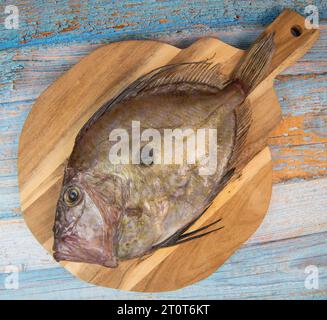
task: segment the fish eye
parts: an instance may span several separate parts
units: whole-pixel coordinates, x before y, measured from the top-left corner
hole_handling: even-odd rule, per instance
[[[66,205],[70,206],[74,206],[78,204],[78,203],[81,198],[81,194],[80,189],[74,186],[70,186],[72,187],[68,187],[65,192],[63,198]]]

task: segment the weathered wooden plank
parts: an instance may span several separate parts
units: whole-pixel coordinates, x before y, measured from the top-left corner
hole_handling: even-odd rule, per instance
[[[0,60],[2,67],[0,71],[0,88],[2,109],[6,110],[6,103],[16,103],[13,108],[22,109],[21,103],[31,104],[34,100],[45,88],[66,71],[82,57],[100,45],[98,44],[93,45],[86,43],[67,46],[48,46],[34,47],[17,50],[7,50],[0,53]],[[295,82],[288,86],[289,81],[296,81],[297,88],[306,80],[313,85],[307,89],[314,92],[307,92],[313,95],[316,103],[326,98],[323,88],[323,82],[320,89],[313,87],[322,81],[326,81],[324,75],[318,76],[322,72],[321,68],[318,70],[307,69],[308,76],[290,78],[289,76],[298,74],[299,70],[288,68],[279,79],[277,83],[281,82],[280,86],[281,94],[281,102],[285,104],[285,111],[290,106],[287,102],[286,95],[288,89],[294,87]],[[324,58],[327,51],[327,42],[320,51],[323,55],[318,58],[310,57],[312,64],[316,65],[320,62],[327,63]],[[304,57],[296,64],[300,69],[305,67],[308,58],[312,51]],[[307,100],[303,99],[301,111],[309,112],[312,110],[305,104]],[[295,90],[291,90],[292,99],[296,99],[299,93]],[[247,34],[243,32],[239,35],[247,38]],[[289,100],[292,105],[297,101]],[[324,33],[327,35],[327,25]],[[180,38],[177,44],[181,44]],[[13,113],[14,109],[9,112]],[[317,44],[321,41],[321,38]]]
[[[113,41],[111,39],[97,43],[87,42],[64,45],[52,45],[44,44],[40,46],[18,49],[6,50],[0,52],[0,62],[2,67],[0,71],[0,89],[1,99],[0,103],[24,102],[31,103],[45,88],[66,71],[82,57],[101,45]],[[302,58],[293,66],[285,71],[280,79],[288,80],[285,75],[309,74],[313,78],[317,75],[327,71],[327,62],[325,58],[327,53],[327,25],[322,23],[320,38],[310,52]],[[223,31],[217,33],[204,32],[194,36],[179,35],[176,37],[173,33],[169,33],[164,36],[159,38],[154,35],[153,39],[158,39],[181,47],[185,47],[200,37],[210,35],[219,37],[231,44],[240,47],[246,48],[259,34],[263,30],[257,27],[255,30],[239,32],[241,30],[227,31]],[[241,40],[245,42],[242,46]]]
[[[81,58],[101,44],[132,38],[161,40],[184,47],[203,36],[217,36],[228,43],[245,49],[261,31],[261,26],[272,21],[283,7],[288,6],[301,12],[308,1],[280,1],[277,6],[261,2],[242,1],[235,6],[233,2],[211,1],[186,2],[150,1],[124,3],[119,1],[108,4],[98,1],[80,7],[72,1],[62,1],[50,3],[40,0],[33,2],[21,2],[21,23],[19,31],[0,28],[0,49],[19,48],[0,52],[0,218],[9,219],[0,221],[8,226],[0,231],[0,264],[15,263],[27,272],[22,273],[24,288],[13,296],[20,297],[41,297],[44,292],[47,297],[106,298],[162,297],[154,295],[143,296],[92,287],[72,278],[66,271],[56,265],[36,242],[20,219],[13,223],[12,217],[19,216],[19,209],[16,169],[17,146],[19,133],[34,100],[46,87]],[[316,233],[326,231],[326,204],[325,185],[319,179],[308,183],[296,180],[298,188],[291,191],[288,187],[291,183],[280,184],[274,188],[272,207],[264,223],[250,241],[233,259],[244,254],[247,258],[232,260],[209,279],[181,292],[181,297],[207,298],[240,297],[245,290],[247,298],[262,297],[306,297],[326,297],[325,275],[319,292],[306,291],[303,286],[303,268],[293,269],[294,264],[320,262],[326,267],[325,246],[321,248]],[[277,90],[285,117],[281,126],[270,139],[275,163],[274,178],[276,182],[288,179],[303,178],[309,179],[326,175],[326,95],[325,91],[327,66],[327,25],[322,24],[320,38],[312,50],[296,64],[284,72],[277,82]],[[321,18],[325,19],[327,13],[325,1],[317,1]],[[303,236],[286,245],[279,238]],[[0,295],[8,297],[8,291],[2,291],[0,279]],[[257,250],[260,243],[267,248],[265,252]],[[280,251],[273,243],[279,243],[286,251]],[[5,16],[0,5],[0,24]],[[60,290],[60,294],[49,294],[50,290]],[[299,249],[302,239],[306,239],[306,245]],[[239,276],[244,266],[247,271]],[[303,193],[294,191],[303,187]],[[226,267],[227,273],[219,278]],[[326,235],[322,233],[322,246]],[[253,251],[243,251],[253,246]],[[278,217],[270,212],[279,212]],[[251,256],[256,249],[259,253]],[[40,285],[42,278],[46,282]]]
[[[254,235],[248,241],[244,246],[261,245],[267,242],[272,242],[280,240],[284,238],[293,238],[307,236],[311,234],[327,231],[327,178],[309,181],[295,182],[280,184],[274,186],[270,208],[265,218],[263,223]],[[11,264],[17,265],[21,270],[31,270],[49,268],[58,266],[53,259],[37,242],[22,219],[9,219],[5,220],[0,220],[0,270]]]
[[[273,176],[275,182],[298,179],[310,179],[325,176],[327,168],[327,150],[326,137],[322,135],[325,128],[326,116],[309,114],[305,116],[295,117],[286,117],[283,121],[281,126],[270,140],[270,144],[273,148],[272,149],[274,168]],[[16,170],[16,152],[18,140],[18,134],[14,135],[12,133],[0,134],[2,138],[2,146],[0,150],[0,185],[0,219],[14,218],[20,215],[20,208]],[[318,125],[309,126],[317,121]],[[4,143],[7,138],[10,143]]]
[[[327,231],[327,178],[314,180],[283,183],[277,184],[273,186],[273,190],[270,207],[268,213],[265,218],[263,223],[254,235],[249,240],[246,244],[259,244],[263,242],[270,242],[285,239],[299,237],[321,232]]]
[[[0,51],[0,61],[1,65],[0,76],[0,92],[2,97],[1,102],[24,101],[35,98],[38,94],[38,90],[33,94],[32,87],[29,83],[25,83],[26,88],[28,88],[27,95],[23,96],[17,93],[17,82],[23,85],[22,81],[27,80],[30,76],[32,83],[37,85],[36,91],[40,87],[49,85],[51,78],[54,80],[73,65],[82,57],[101,45],[123,39],[113,39],[109,38],[99,41],[93,41],[91,40],[79,43],[61,44],[56,45],[44,43],[40,45]],[[150,39],[164,41],[180,47],[185,47],[189,45],[199,38],[205,36],[217,37],[230,44],[244,49],[248,47],[257,37],[262,32],[262,28],[257,28],[244,30],[236,29],[225,31],[219,29],[205,30],[191,35],[169,32],[163,35],[159,35],[153,34]],[[314,74],[319,74],[327,72],[327,62],[325,58],[327,51],[327,24],[320,24],[320,30],[321,32],[320,37],[312,49],[293,66],[284,71],[283,75]]]
[[[0,160],[2,164],[0,170],[0,192],[1,196],[0,218],[8,218],[17,216],[19,209],[16,169],[17,148],[20,131],[29,111],[35,100],[45,88],[91,50],[95,49],[98,45],[84,44],[69,46],[44,46],[37,48],[26,48],[22,50],[14,50],[7,56],[6,52],[0,53],[0,58],[5,67],[0,70],[0,91],[1,95],[0,106]],[[296,178],[307,179],[325,176],[327,168],[326,143],[327,139],[326,128],[327,117],[326,112],[327,99],[326,95],[327,79],[326,74],[318,74],[298,76],[283,74],[275,84],[283,111],[284,120],[278,129],[274,132],[270,141],[272,148],[274,164],[274,182],[278,182]],[[9,196],[8,187],[12,192]]]
[[[313,299],[325,298],[327,294],[327,248],[325,244],[327,232],[318,234],[261,244],[260,246],[252,245],[243,248],[234,255],[215,273],[208,278],[193,285],[176,291],[156,294],[133,293],[98,287],[88,284],[75,278],[62,268],[54,268],[19,272],[19,290],[8,290],[3,287],[8,274],[0,273],[0,299],[7,299],[134,299],[169,299],[178,297],[182,299]],[[310,265],[315,265],[319,270],[318,279],[319,289],[307,289],[304,284],[306,277],[305,268]]]
[[[312,101],[312,107],[322,111],[314,112],[310,112],[300,115],[285,115],[277,129],[273,132],[269,141],[269,145],[271,146],[274,169],[273,175],[275,183],[292,179],[311,179],[317,177],[326,176],[327,172],[327,133],[326,129],[327,119],[327,115],[325,107],[327,102],[321,101],[319,106]]]
[[[0,225],[1,235],[0,264],[2,273],[7,265],[14,265],[18,266],[20,270],[30,270],[53,267],[57,266],[54,260],[40,245],[34,237],[22,219],[15,220],[11,219],[10,220],[2,221]]]
[[[243,1],[236,3],[232,1],[214,0],[189,1],[177,0],[173,2],[166,0],[157,1],[153,0],[141,1],[132,0],[104,2],[100,0],[86,1],[81,2],[64,0],[52,2],[44,0],[36,1],[22,1],[17,4],[20,14],[20,24],[18,30],[7,30],[3,28],[0,31],[0,49],[47,43],[60,43],[85,40],[110,38],[115,40],[119,39],[128,39],[138,37],[146,38],[154,34],[164,34],[172,31],[177,32],[185,30],[192,34],[198,30],[216,27],[228,29],[232,26],[240,27],[255,25],[265,25],[271,22],[286,6],[304,14],[305,7],[312,1],[302,0],[296,1],[286,0],[270,3],[258,1]],[[323,0],[317,0],[314,4],[318,7],[321,19],[327,19],[327,3]],[[4,7],[0,12],[0,19],[5,20]]]
[[[1,200],[0,201],[1,205],[0,210],[0,220],[3,219],[11,219],[17,217],[21,218],[21,213],[19,205],[19,193],[17,183],[17,179],[13,179],[15,180],[8,178],[10,179],[1,179],[0,196]]]

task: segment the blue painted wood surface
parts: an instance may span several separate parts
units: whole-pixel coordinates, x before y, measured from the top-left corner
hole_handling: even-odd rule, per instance
[[[312,1],[114,1],[107,4],[100,0],[88,1],[52,1],[37,0],[18,3],[20,16],[19,30],[8,30],[3,27],[5,4],[0,4],[0,245],[0,299],[53,298],[111,298],[115,299],[156,298],[196,298],[200,299],[249,298],[308,298],[327,299],[327,246],[326,242],[327,224],[327,107],[327,1],[317,1],[313,3],[319,8],[321,36],[313,48],[298,62],[279,76],[275,83],[284,118],[280,126],[270,138],[274,161],[274,191],[270,210],[263,224],[255,235],[214,274],[207,279],[184,289],[169,293],[151,294],[128,293],[115,290],[94,287],[75,278],[62,268],[40,247],[23,222],[19,207],[16,160],[19,135],[24,122],[35,100],[45,88],[66,71],[82,57],[101,45],[127,39],[158,39],[184,48],[201,36],[215,36],[234,46],[245,48],[256,38],[266,24],[272,21],[286,6],[303,14],[305,6]],[[319,289],[305,289],[305,268],[309,265],[316,265],[319,269]],[[5,273],[9,264],[19,267],[19,290],[9,290],[3,287],[9,274]]]

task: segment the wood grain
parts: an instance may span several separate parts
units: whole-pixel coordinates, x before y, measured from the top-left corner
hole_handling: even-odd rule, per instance
[[[188,230],[191,231],[214,221],[219,217],[224,220],[224,229],[216,235],[181,245],[158,250],[148,257],[121,262],[117,269],[110,269],[97,266],[89,266],[73,263],[64,263],[65,267],[74,274],[86,281],[96,284],[109,286],[125,290],[142,291],[148,292],[153,291],[163,291],[174,290],[206,277],[225,261],[259,226],[268,208],[271,191],[271,166],[269,149],[265,149],[258,155],[245,167],[241,177],[230,184],[220,193],[206,213]],[[217,242],[221,243],[219,247],[214,246]],[[188,258],[191,251],[193,256]],[[259,185],[260,192],[256,191]]]
[[[327,217],[326,213],[327,203],[327,192],[320,192],[327,189],[327,178],[308,181],[301,181],[282,183],[274,185],[269,210],[263,222],[257,230],[240,250],[249,245],[253,246],[268,245],[274,242],[282,240],[286,242],[290,239],[300,238],[327,231]],[[4,272],[6,265],[12,264],[17,265],[22,272],[33,270],[46,269],[57,267],[59,264],[55,262],[52,256],[41,246],[31,233],[22,219],[2,219],[0,222],[0,241],[2,245],[0,247],[0,272]]]
[[[165,36],[170,32],[179,34],[185,37],[199,33],[208,33],[212,27],[223,29],[237,28],[241,30],[247,27],[251,28],[255,25],[266,25],[272,22],[284,8],[290,8],[303,15],[306,6],[312,2],[305,0],[284,0],[280,3],[270,0],[264,3],[258,1],[244,0],[237,3],[221,0],[203,0],[186,2],[182,0],[177,0],[173,3],[168,0],[155,1],[151,0],[134,0],[106,2],[95,0],[91,4],[86,1],[61,0],[57,3],[50,3],[45,0],[33,0],[16,4],[20,11],[20,27],[19,32],[8,32],[2,27],[0,31],[0,49],[17,48],[34,45],[68,43],[75,41],[95,41],[103,39],[109,39],[109,41],[152,38],[154,34]],[[318,7],[320,20],[325,20],[327,16],[327,3],[323,0],[318,0],[313,3]]]
[[[63,139],[60,135],[55,142],[61,154],[51,158],[51,162],[45,161],[42,157],[52,154],[51,137],[42,137],[48,143],[47,150],[39,150],[33,143],[34,139],[41,137],[44,131],[40,126],[32,128],[37,131],[29,130],[30,123],[35,124],[34,114],[38,119],[42,118],[42,111],[46,113],[46,117],[57,119],[50,111],[52,106],[58,100],[58,96],[63,95],[62,99],[66,108],[81,107],[82,103],[70,102],[70,90],[61,92],[61,87],[66,87],[70,76],[74,71],[74,67],[69,73],[60,79],[44,93],[49,99],[38,99],[24,127],[22,137],[26,139],[25,143],[20,144],[21,155],[30,149],[26,146],[34,146],[34,150],[30,154],[29,159],[18,163],[24,169],[19,177],[30,184],[22,184],[21,202],[26,222],[39,241],[50,251],[53,243],[52,228],[56,203],[60,188],[63,169],[63,162],[70,153],[73,141],[81,125],[76,120],[73,128],[71,120],[61,118],[60,110],[57,111],[60,124],[67,122]],[[177,250],[182,250],[179,254],[183,254],[183,248],[174,247],[168,250],[160,250],[151,257],[145,260],[145,265],[136,260],[121,262],[119,268],[113,270],[91,265],[72,263],[62,263],[66,268],[84,280],[111,287],[117,287],[128,290],[140,290],[136,286],[155,266],[164,263],[167,269],[171,267],[166,261],[168,254]],[[215,255],[215,262],[208,266],[205,273],[188,272],[188,284],[206,276],[212,272],[244,241],[248,238],[253,231],[257,228],[267,209],[270,196],[271,182],[270,175],[265,171],[264,179],[267,183],[266,191],[257,195],[263,200],[262,206],[258,206],[258,211],[261,215],[255,215],[252,207],[248,210],[256,219],[251,222],[249,229],[245,229],[241,237],[242,241],[237,238],[233,241],[229,241],[229,247],[225,246],[225,253],[218,259],[219,255]],[[201,41],[201,45],[210,49],[205,53],[211,55],[215,51],[219,52],[223,50],[227,55],[218,55],[215,61],[221,63],[233,59],[241,58],[242,52],[215,39],[205,39]],[[267,100],[263,113],[257,112],[257,116],[253,118],[253,129],[259,128],[259,123],[265,124],[261,119],[270,109],[274,111],[273,104],[277,101],[274,93],[269,87],[267,96],[272,96],[272,100]],[[88,111],[93,108],[94,98],[94,92],[90,98],[85,97],[86,93],[83,86],[89,87],[91,83],[79,80],[78,84],[82,87],[75,91],[84,93],[80,99],[85,103],[84,108]],[[169,50],[175,50],[175,56],[174,60],[189,59],[189,51],[195,60],[203,59],[202,53],[196,58],[198,44],[197,43],[186,50],[187,56],[182,52],[176,55],[177,49],[169,46]],[[266,151],[253,168],[259,168],[270,165],[269,160],[269,152]],[[278,106],[276,104],[277,112],[271,112],[271,125],[277,124],[280,118]],[[186,284],[173,278],[167,288],[176,289]],[[260,102],[261,95],[256,95],[249,100],[255,112],[256,101]],[[272,127],[265,125],[259,133],[264,137],[268,134]],[[89,66],[89,62],[93,59],[84,59],[77,66]],[[260,172],[251,170],[251,177],[260,177]],[[146,49],[150,58],[161,56]],[[137,42],[126,42],[122,45],[136,46]],[[154,289],[147,285],[146,291],[160,290],[158,286]],[[159,43],[153,43],[156,48],[161,48],[166,46]],[[101,55],[103,49],[99,49],[92,55]],[[113,70],[113,65],[110,61],[110,65],[106,66],[107,70]],[[107,93],[109,87],[107,83],[102,90]],[[133,73],[127,68],[125,72],[132,77]],[[66,136],[71,138],[71,145],[67,144]],[[50,107],[44,110],[45,102],[49,103]],[[206,247],[206,241],[201,241],[201,247]],[[244,206],[249,200],[245,198],[245,202],[238,202]],[[198,257],[202,260],[208,260],[206,256]],[[77,74],[80,78],[80,73],[87,73],[78,70]],[[24,190],[28,191],[31,196],[26,196]],[[142,45],[140,56],[144,57]],[[192,270],[185,263],[186,270]],[[200,220],[200,225],[208,222]],[[45,165],[47,175],[43,172]],[[239,61],[235,59],[234,66]],[[149,69],[154,69],[153,64]],[[94,77],[95,82],[99,77]],[[243,186],[240,181],[238,186]],[[219,214],[216,209],[214,214]],[[165,58],[170,57],[166,53]],[[121,79],[127,80],[121,75]],[[104,99],[110,99],[109,95]],[[248,176],[244,171],[244,177]],[[93,69],[95,75],[98,73]],[[256,148],[256,152],[261,149]],[[236,212],[240,214],[240,209]],[[109,50],[111,55],[113,51]]]
[[[1,221],[0,226],[0,239],[1,243],[0,252],[1,259],[0,272],[0,298],[27,299],[144,299],[173,299],[177,297],[181,299],[278,299],[300,299],[325,298],[327,285],[327,269],[326,265],[327,249],[325,242],[327,227],[327,217],[326,213],[327,201],[327,192],[321,194],[320,190],[327,190],[327,179],[278,184],[273,187],[272,202],[268,212],[263,222],[255,234],[216,272],[208,278],[195,284],[176,291],[163,293],[135,293],[98,287],[79,280],[55,262],[51,256],[39,245],[22,220],[10,221]],[[309,290],[304,287],[305,273],[305,267],[312,264],[317,265],[320,271],[319,282],[320,288],[316,290]],[[20,284],[19,290],[7,290],[3,287],[4,279],[8,276],[5,272],[6,265],[16,265],[20,270],[19,276]]]
[[[155,68],[164,64],[188,61],[199,61],[212,56],[214,61],[223,65],[226,76],[230,75],[238,64],[243,55],[242,51],[215,39],[205,38],[181,51],[164,43],[128,41],[100,48],[84,59],[47,89],[38,99],[24,126],[19,146],[19,178],[21,198],[21,204],[26,222],[39,241],[50,251],[53,243],[52,230],[56,202],[58,197],[65,161],[71,152],[75,137],[86,120],[105,102],[113,97],[135,79]],[[280,110],[272,84],[272,79],[289,64],[306,52],[318,36],[319,30],[303,30],[301,37],[295,38],[289,30],[294,25],[304,27],[304,18],[287,9],[268,28],[270,32],[274,32],[277,48],[269,75],[251,94],[247,99],[253,115],[250,130],[245,143],[247,152],[242,155],[242,162],[246,163],[253,158],[243,170],[241,178],[230,184],[231,189],[226,188],[217,198],[218,205],[213,204],[203,217],[195,224],[194,228],[200,227],[211,221],[223,216],[225,227],[221,232],[223,245],[211,251],[205,250],[221,239],[218,233],[199,241],[157,251],[148,257],[121,262],[117,269],[107,269],[99,266],[67,262],[62,263],[68,270],[82,279],[96,284],[128,290],[145,291],[160,291],[176,289],[208,276],[219,266],[257,229],[267,210],[270,197],[271,184],[270,169],[270,155],[266,149],[254,158],[252,157],[265,147],[267,136],[280,120]],[[176,274],[167,278],[167,270],[176,270]],[[195,259],[185,252],[198,252]],[[243,201],[241,196],[248,193],[254,195],[245,197]],[[185,262],[177,264],[181,257]],[[291,47],[284,46],[290,41]],[[225,212],[232,213],[225,217]],[[92,67],[92,74],[88,73]]]
[[[326,227],[326,181],[327,159],[320,152],[326,150],[326,119],[324,110],[327,105],[326,87],[327,83],[327,48],[326,1],[315,1],[319,10],[321,36],[311,50],[277,78],[275,85],[283,115],[283,124],[269,141],[273,148],[273,181],[278,184],[274,186],[270,210],[259,230],[251,238],[251,250],[244,246],[214,274],[206,280],[173,293],[145,294],[127,293],[93,286],[79,280],[57,265],[35,239],[23,222],[19,205],[16,163],[18,140],[22,126],[33,104],[42,91],[82,58],[103,44],[131,38],[160,40],[182,48],[205,36],[216,37],[236,47],[246,49],[262,31],[262,26],[272,21],[283,8],[270,0],[264,2],[242,1],[236,5],[221,1],[202,1],[183,3],[162,1],[154,4],[165,9],[155,11],[149,2],[145,1],[129,15],[130,9],[119,2],[108,4],[101,2],[90,10],[86,10],[86,2],[81,1],[81,10],[73,9],[64,0],[54,5],[32,0],[20,5],[20,27],[18,31],[0,28],[1,48],[6,50],[0,51],[0,183],[0,256],[1,272],[12,263],[21,269],[19,290],[5,290],[3,286],[6,274],[0,274],[0,298],[90,299],[177,298],[221,299],[226,298],[326,298],[326,281],[323,257],[327,255],[324,243]],[[303,286],[305,264],[317,264],[321,270],[320,290],[308,290]],[[295,2],[287,0],[282,4],[303,13],[306,1]],[[80,21],[79,27],[69,29],[70,23],[75,18]],[[159,15],[169,18],[167,23],[158,23]],[[111,26],[125,24],[124,28],[116,29]]]

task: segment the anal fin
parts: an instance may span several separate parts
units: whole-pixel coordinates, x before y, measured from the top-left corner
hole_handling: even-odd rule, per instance
[[[159,247],[169,247],[177,245],[183,243],[200,238],[207,235],[224,228],[224,226],[205,232],[206,233],[196,234],[198,233],[209,228],[210,227],[218,223],[223,219],[221,218],[207,225],[190,232],[182,234],[181,234],[177,237],[174,238]]]

